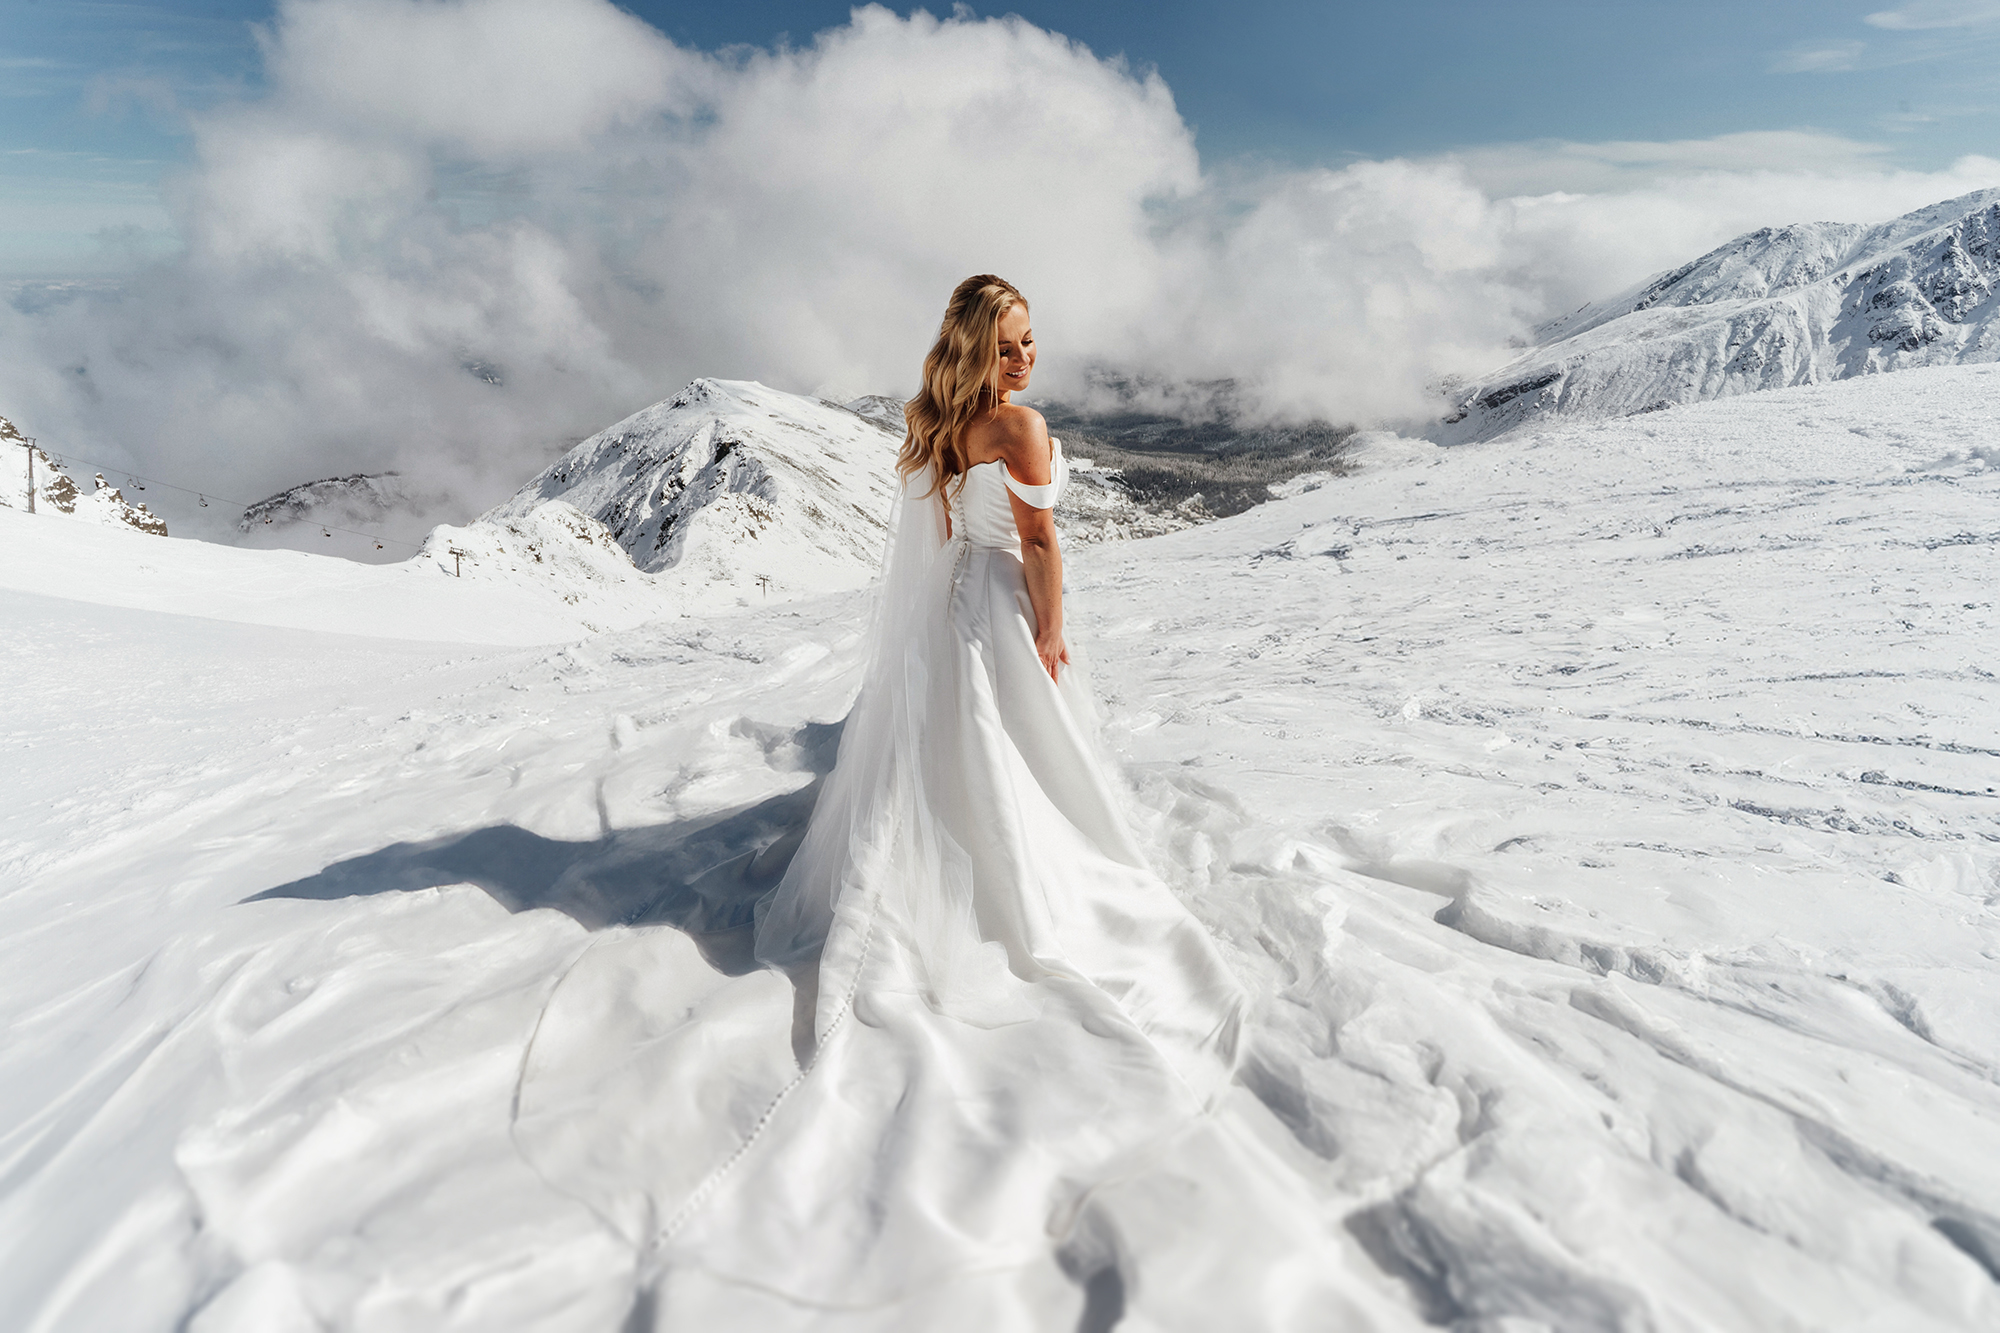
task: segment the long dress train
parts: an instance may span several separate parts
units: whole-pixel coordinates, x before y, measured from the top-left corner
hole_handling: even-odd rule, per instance
[[[926,476],[906,485],[874,617],[867,674],[802,846],[758,917],[757,955],[815,992],[810,1057],[743,1148],[668,1224],[668,1259],[824,1309],[877,1307],[960,1276],[1047,1262],[1091,1189],[1152,1158],[1195,1120],[1230,1078],[1246,999],[1207,934],[1142,860],[1128,833],[1096,747],[1090,687],[1080,660],[1053,682],[1040,664],[1004,462],[975,466],[950,488],[951,529]],[[1041,508],[1052,505],[1068,474],[1057,444],[1051,486],[1019,489]]]

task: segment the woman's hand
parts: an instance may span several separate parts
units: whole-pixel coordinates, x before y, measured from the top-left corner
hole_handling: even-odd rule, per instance
[[[1035,646],[1039,658],[1053,680],[1058,680],[1058,665],[1068,665],[1069,659],[1066,644],[1059,627],[1047,633],[1037,633]]]

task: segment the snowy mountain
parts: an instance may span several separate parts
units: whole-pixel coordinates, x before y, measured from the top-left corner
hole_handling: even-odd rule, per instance
[[[1602,419],[1767,389],[1933,365],[2000,360],[2000,189],[1935,204],[1879,226],[1819,223],[1758,230],[1609,300],[1593,303],[1538,329],[1538,345],[1508,366],[1453,394],[1457,403],[1438,437],[1448,442],[1485,438],[1550,417]]]
[[[656,579],[636,569],[609,529],[562,500],[543,501],[525,516],[483,520],[463,526],[441,525],[431,531],[413,563],[428,563],[458,579],[514,587],[533,586],[594,619],[586,622],[593,629],[676,613],[687,607],[713,604],[698,594],[707,590],[681,588],[670,580]]]
[[[558,499],[604,526],[637,568],[653,575],[673,571],[680,586],[761,598],[858,588],[878,572],[894,492],[895,437],[852,411],[750,382],[699,379],[675,395],[585,440],[479,521],[493,526],[528,518],[541,504]]]
[[[861,416],[901,439],[906,434],[906,420],[904,414],[904,400],[888,395],[866,395],[841,404],[847,410]]]
[[[102,524],[122,525],[149,534],[164,536],[169,532],[164,520],[150,511],[144,502],[132,503],[99,472],[90,491],[83,491],[53,457],[37,445],[29,444],[10,420],[0,416],[0,477],[0,506],[26,509],[28,505],[31,472],[35,512],[50,513]]]
[[[637,568],[703,605],[766,601],[864,586],[880,568],[889,510],[898,486],[894,465],[902,434],[900,400],[876,394],[839,405],[745,381],[700,379],[674,396],[587,439],[476,523],[452,531],[462,550],[478,544],[525,549],[499,530],[526,522],[555,499],[604,528]],[[1206,515],[1182,506],[1143,507],[1123,486],[1115,469],[1096,468],[1082,456],[1056,516],[1061,537],[1072,545],[1149,536],[1186,528]],[[516,553],[508,567],[532,574],[535,567]]]
[[[294,486],[245,507],[236,527],[240,533],[251,533],[261,526],[309,524],[372,525],[392,510],[410,508],[415,500],[402,476],[394,471],[380,474],[355,474],[325,478]]]

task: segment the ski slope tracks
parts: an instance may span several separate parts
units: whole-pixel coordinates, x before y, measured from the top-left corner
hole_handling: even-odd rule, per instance
[[[1755,231],[1619,296],[1590,304],[1539,329],[1537,346],[1506,367],[1455,394],[1455,406],[1434,435],[1445,443],[1484,438],[1553,418],[1601,419],[1769,389],[1927,366],[2000,361],[2000,190],[1989,190],[1930,206],[1878,226],[1812,223]]]
[[[310,583],[319,625],[256,623],[216,549],[16,512],[0,514],[12,703],[0,812],[0,1311],[8,1328],[55,1330],[1002,1329],[1925,1330],[2000,1329],[2000,726],[1993,703],[2000,510],[2000,367],[1974,364],[1785,389],[1616,420],[1535,426],[1460,449],[1371,436],[1354,473],[1200,528],[1070,554],[1070,609],[1148,852],[1259,997],[1238,1088],[1173,1150],[1052,1219],[1042,1259],[864,1310],[799,1309],[771,1290],[726,1282],[657,1235],[792,1073],[790,985],[747,964],[741,914],[806,809],[854,687],[865,592],[843,591],[657,619],[552,647],[470,642],[442,615],[424,637],[360,633],[380,588]],[[439,587],[489,598],[496,621],[540,606],[529,583],[431,572]],[[144,561],[181,591],[155,605],[100,592]],[[606,541],[657,540],[644,517]]]

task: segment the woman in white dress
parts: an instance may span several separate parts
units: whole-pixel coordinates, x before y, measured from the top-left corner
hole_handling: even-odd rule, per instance
[[[802,1072],[680,1234],[713,1264],[725,1253],[782,1255],[784,1272],[735,1275],[827,1309],[876,1305],[964,1276],[1046,1266],[1083,1197],[1097,1184],[1160,1149],[1201,1115],[1232,1075],[1245,997],[1206,933],[1137,853],[1096,749],[1090,687],[1064,640],[1061,557],[1052,516],[1068,467],[1039,414],[1010,400],[1028,385],[1036,355],[1027,302],[1009,283],[985,274],[957,286],[925,366],[923,391],[907,406],[901,501],[876,607],[864,682],[800,851],[758,914],[757,955],[800,986]]]

